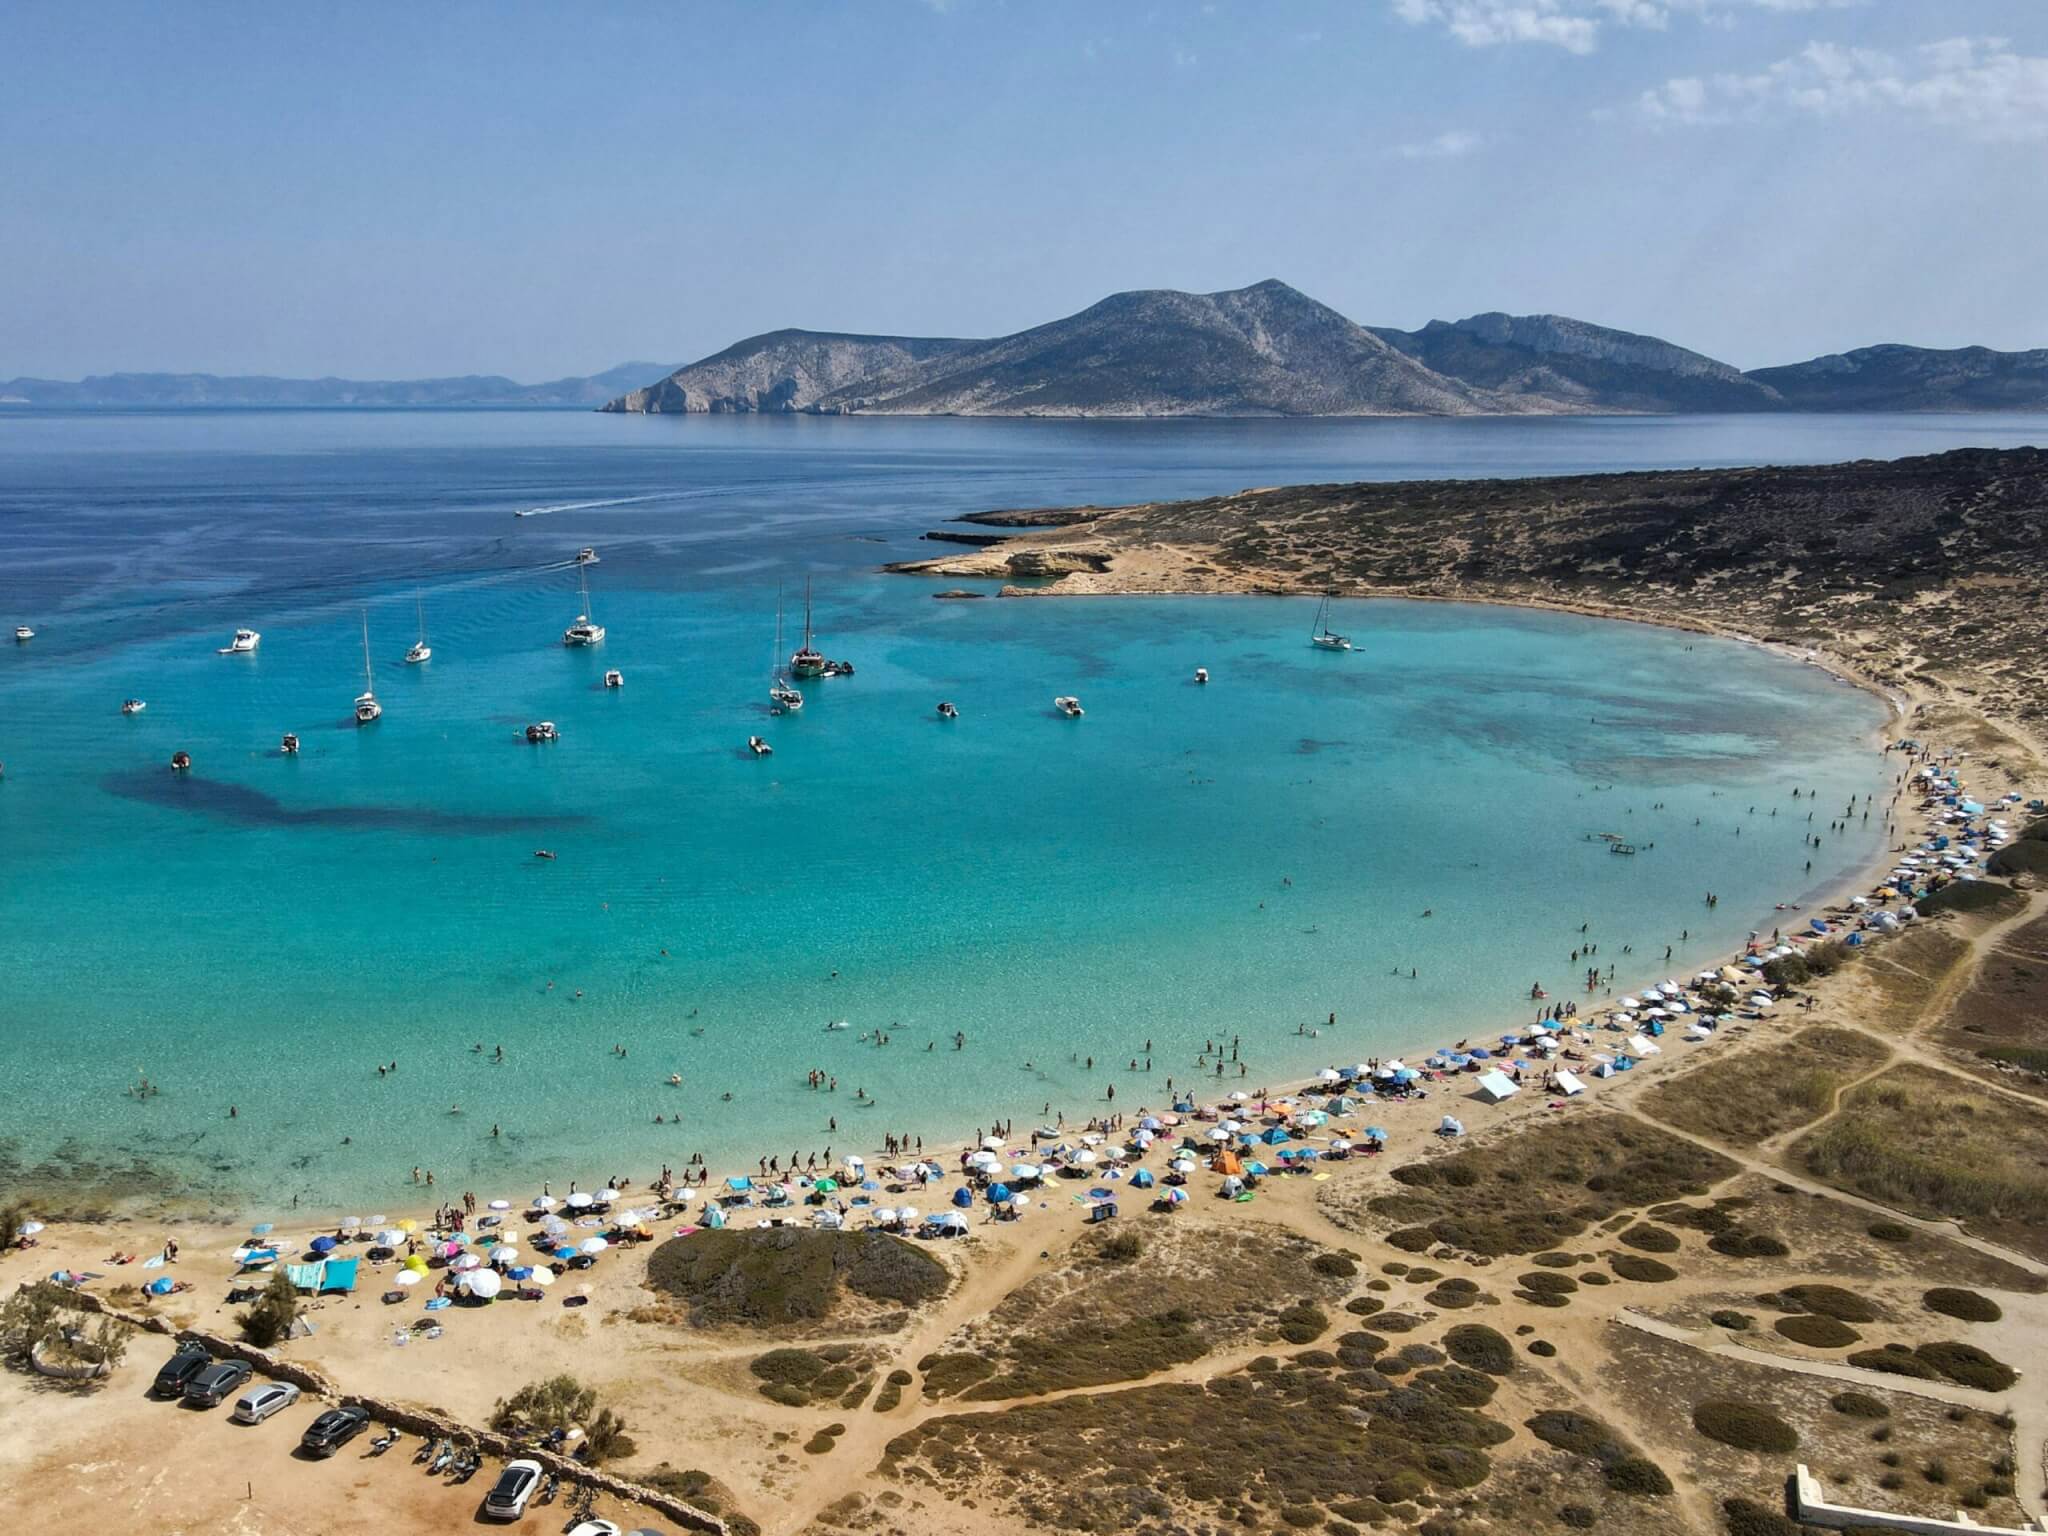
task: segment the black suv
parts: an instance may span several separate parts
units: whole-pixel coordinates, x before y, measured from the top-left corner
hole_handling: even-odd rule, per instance
[[[372,1421],[370,1413],[364,1408],[351,1405],[327,1410],[317,1417],[301,1437],[301,1449],[316,1456],[330,1455],[368,1428]]]
[[[215,1407],[246,1384],[253,1376],[252,1366],[238,1358],[208,1364],[187,1381],[183,1390],[183,1398],[187,1403],[206,1408]]]
[[[159,1369],[153,1381],[152,1393],[157,1396],[176,1397],[181,1395],[189,1381],[212,1362],[212,1358],[204,1347],[194,1344],[185,1344]]]

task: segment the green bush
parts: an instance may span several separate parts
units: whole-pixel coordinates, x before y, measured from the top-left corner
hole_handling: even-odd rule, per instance
[[[1630,1455],[1609,1463],[1604,1470],[1606,1484],[1612,1491],[1633,1496],[1661,1497],[1673,1493],[1673,1485],[1668,1477],[1658,1465],[1640,1456]]]
[[[1617,1254],[1609,1260],[1610,1267],[1616,1275],[1623,1279],[1643,1283],[1663,1283],[1677,1280],[1679,1271],[1657,1260],[1632,1254]]]
[[[1980,1349],[1964,1343],[1948,1341],[1919,1345],[1914,1351],[1915,1356],[1949,1379],[1963,1386],[1990,1392],[2004,1392],[2015,1384],[2018,1375],[2013,1369]]]
[[[1363,1317],[1370,1317],[1384,1309],[1386,1304],[1383,1300],[1375,1296],[1359,1296],[1346,1303],[1346,1311],[1354,1316]]]
[[[1889,1418],[1890,1408],[1880,1400],[1863,1393],[1852,1391],[1844,1391],[1830,1398],[1830,1406],[1836,1411],[1850,1417],[1877,1419]]]
[[[1729,1498],[1722,1503],[1722,1513],[1728,1536],[1801,1536],[1801,1527],[1780,1511],[1740,1498]]]
[[[1915,1235],[1914,1229],[1902,1223],[1889,1221],[1873,1222],[1866,1230],[1869,1236],[1880,1241],[1896,1244],[1905,1244],[1911,1242]]]
[[[1787,1311],[1813,1313],[1845,1323],[1868,1324],[1878,1320],[1879,1312],[1864,1296],[1842,1287],[1826,1284],[1802,1284],[1792,1286],[1771,1295],[1759,1297],[1760,1303]]]
[[[1737,1311],[1723,1309],[1710,1313],[1709,1319],[1714,1325],[1733,1331],[1747,1331],[1753,1326],[1753,1319],[1747,1314]]]
[[[1535,1271],[1519,1276],[1517,1283],[1523,1290],[1540,1293],[1567,1294],[1575,1292],[1579,1289],[1578,1282],[1571,1276],[1549,1271]]]
[[[258,1348],[269,1349],[288,1337],[299,1312],[299,1296],[286,1271],[279,1269],[273,1272],[255,1303],[239,1317],[243,1339]]]
[[[1358,1274],[1358,1264],[1352,1256],[1339,1252],[1323,1252],[1311,1261],[1311,1270],[1320,1275],[1337,1278],[1349,1278]]]
[[[1595,1417],[1573,1410],[1557,1409],[1540,1412],[1528,1420],[1525,1425],[1536,1438],[1551,1446],[1575,1455],[1587,1456],[1604,1464],[1621,1459],[1628,1454],[1626,1446],[1611,1428]]]
[[[591,1459],[595,1462],[632,1457],[638,1449],[621,1418],[610,1408],[601,1405],[594,1389],[585,1387],[574,1377],[563,1374],[524,1386],[510,1398],[498,1400],[488,1420],[488,1427],[499,1433],[525,1437],[558,1429],[580,1428]]]
[[[1695,1429],[1707,1437],[1742,1450],[1777,1455],[1789,1454],[1797,1449],[1800,1440],[1791,1426],[1767,1410],[1751,1404],[1725,1399],[1711,1399],[1695,1405],[1692,1418]]]
[[[1936,1287],[1925,1292],[1922,1301],[1927,1310],[1965,1322],[1982,1323],[1998,1322],[2003,1316],[2002,1308],[1993,1300],[1973,1291],[1950,1287]]]
[[[1774,1325],[1775,1331],[1789,1340],[1809,1347],[1823,1349],[1841,1348],[1860,1342],[1861,1336],[1854,1328],[1834,1318],[1815,1314],[1798,1314],[1778,1319]]]
[[[1508,1375],[1514,1367],[1513,1347],[1509,1340],[1497,1331],[1482,1324],[1462,1324],[1449,1329],[1443,1337],[1444,1350],[1461,1365],[1496,1376]]]
[[[1669,1253],[1678,1251],[1682,1245],[1678,1236],[1665,1228],[1645,1223],[1639,1223],[1622,1232],[1618,1240],[1627,1246],[1649,1253]]]
[[[1738,1226],[1716,1234],[1709,1239],[1708,1246],[1713,1252],[1728,1257],[1742,1259],[1784,1257],[1791,1253],[1788,1245],[1774,1235],[1750,1232]]]

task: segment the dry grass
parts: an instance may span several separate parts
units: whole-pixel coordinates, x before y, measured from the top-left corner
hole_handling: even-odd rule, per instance
[[[1848,984],[1863,991],[1857,1002],[1857,1016],[1869,1026],[1902,1034],[1918,1027],[1938,991],[1972,952],[1968,940],[1945,926],[1922,925],[1874,949]]]
[[[2039,1257],[2048,1257],[2048,1121],[2019,1105],[1974,1091],[1941,1073],[1915,1066],[1900,1066],[1857,1089],[1847,1099],[1842,1113],[1793,1147],[1792,1158],[1816,1177],[1916,1215],[1961,1220],[1969,1231]]]
[[[1979,971],[1942,1024],[1937,1037],[1956,1065],[2041,1098],[2048,1098],[2048,913],[2017,928],[1985,956]]]
[[[1816,1026],[1775,1044],[1706,1060],[1704,1065],[1659,1084],[1642,1097],[1642,1108],[1653,1117],[1674,1127],[1738,1146],[1749,1146],[1811,1122],[1830,1111],[1842,1084],[1871,1072],[1887,1059],[1884,1045],[1856,1031]]]

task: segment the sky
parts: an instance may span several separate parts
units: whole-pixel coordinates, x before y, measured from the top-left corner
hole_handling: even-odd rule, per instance
[[[1748,368],[1874,343],[2048,347],[2048,0],[1364,0],[1163,4],[958,0],[250,5],[11,0],[0,8],[0,378],[152,370],[389,378],[483,372],[536,381],[638,360],[678,364],[776,327],[988,336],[1051,320],[1127,288],[1225,289],[1277,276],[1365,324],[1408,326],[1485,311],[1553,312],[1664,337]]]

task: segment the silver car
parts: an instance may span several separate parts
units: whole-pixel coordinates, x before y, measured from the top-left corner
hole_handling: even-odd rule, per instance
[[[250,1389],[239,1397],[230,1416],[234,1421],[246,1424],[257,1424],[296,1402],[301,1394],[298,1386],[285,1382],[265,1382]]]

